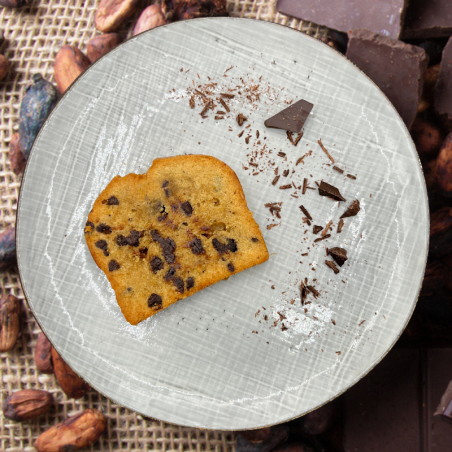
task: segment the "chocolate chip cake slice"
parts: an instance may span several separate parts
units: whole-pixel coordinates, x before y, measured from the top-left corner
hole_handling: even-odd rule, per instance
[[[241,184],[231,168],[216,158],[202,155],[186,155],[157,159],[145,175],[130,174],[124,177],[116,176],[101,193],[95,202],[85,227],[85,237],[90,251],[96,263],[107,276],[115,292],[118,303],[127,321],[134,325],[168,307],[175,302],[234,274],[266,261],[269,256],[262,234],[247,205]]]

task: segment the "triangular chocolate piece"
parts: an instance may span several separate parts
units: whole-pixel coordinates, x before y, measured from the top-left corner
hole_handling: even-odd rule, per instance
[[[301,100],[281,111],[264,122],[265,126],[271,128],[275,128],[284,130],[295,133],[299,133],[314,105],[304,100]]]
[[[339,247],[336,247],[329,249],[329,253],[337,264],[342,267],[344,263],[348,260],[347,253],[348,252],[344,249]]]

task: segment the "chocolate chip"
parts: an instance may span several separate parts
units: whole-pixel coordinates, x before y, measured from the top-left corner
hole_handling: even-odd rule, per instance
[[[108,200],[105,201],[105,204],[108,205],[119,205],[119,201],[115,196],[111,196]]]
[[[193,209],[190,203],[191,202],[185,201],[186,202],[182,203],[181,208],[186,215],[190,217],[192,215]]]
[[[109,234],[112,232],[112,228],[109,226],[103,223],[100,223],[96,228],[96,230],[100,233]]]
[[[155,256],[149,261],[150,267],[154,274],[156,274],[159,270],[163,269],[164,265],[162,260],[159,257]]]
[[[228,263],[227,267],[228,269],[231,273],[235,271],[235,268],[233,264],[232,263]]]
[[[184,282],[182,278],[180,277],[178,277],[173,280],[173,283],[176,287],[178,291],[182,294],[184,293]]]
[[[199,238],[196,237],[190,241],[189,244],[190,247],[193,254],[198,255],[204,253],[205,251],[203,247],[202,242]]]
[[[140,258],[145,258],[147,254],[148,250],[148,248],[147,247],[143,247],[139,249],[139,254]]]
[[[160,216],[158,217],[158,221],[160,222],[165,221],[168,215],[168,214],[169,213],[165,212]]]
[[[258,239],[253,237],[253,238],[250,239],[254,242],[259,242],[259,240]]]
[[[161,246],[164,258],[169,265],[175,262],[175,257],[174,252],[176,248],[175,242],[170,238],[163,239],[159,232],[155,229],[151,231],[151,238]]]
[[[139,246],[139,238],[141,237],[141,233],[137,231],[133,230],[131,230],[129,236],[127,237],[122,236],[124,235],[118,235],[116,239],[116,242],[118,246],[124,246],[129,245],[135,247]]]
[[[195,282],[193,277],[188,277],[186,281],[186,287],[187,291],[194,287],[194,284]]]
[[[227,239],[227,243],[225,244],[219,241],[219,240],[215,238],[211,241],[213,246],[217,251],[220,255],[229,252],[227,251],[236,252],[237,250],[237,245],[234,239]]]
[[[103,251],[105,256],[109,256],[108,248],[108,244],[107,241],[103,240],[100,240],[95,243],[95,246]]]
[[[162,188],[164,188],[168,187],[169,183],[169,181],[165,180],[162,185]]]
[[[111,260],[109,263],[108,267],[110,272],[117,270],[120,268],[120,264],[116,261],[115,260]]]
[[[170,197],[171,193],[169,189],[166,188],[165,187],[164,192],[166,196],[166,197]]]
[[[173,280],[174,277],[176,273],[176,269],[174,267],[170,267],[170,268],[165,275],[164,278],[165,281],[169,281]]]
[[[160,295],[154,293],[149,297],[148,302],[148,307],[154,309],[158,310],[162,309],[163,305],[162,299]]]

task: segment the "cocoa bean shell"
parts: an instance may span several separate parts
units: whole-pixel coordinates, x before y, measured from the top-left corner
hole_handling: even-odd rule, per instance
[[[166,19],[162,11],[160,4],[153,4],[144,9],[137,21],[133,31],[133,36],[162,25],[166,24]]]
[[[21,323],[20,319],[21,309],[21,303],[19,299],[12,295],[6,295],[1,296],[0,303],[0,352],[6,352],[11,350],[16,343],[20,330]]]
[[[449,254],[452,254],[452,207],[445,207],[431,214],[430,229],[430,239],[429,258],[433,259],[440,258]]]
[[[39,74],[35,74],[32,78],[34,82],[25,90],[25,94],[22,100],[20,109],[19,132],[20,137],[19,141],[20,147],[25,159],[27,160],[34,140],[45,120],[57,102],[59,98],[58,92],[52,84],[47,81]]]
[[[9,159],[11,168],[13,172],[17,175],[22,173],[26,165],[26,161],[20,149],[19,140],[19,132],[15,132],[11,138],[9,146]]]
[[[284,424],[271,427],[271,431],[269,436],[265,441],[255,442],[248,441],[243,435],[239,432],[237,436],[236,448],[236,452],[269,452],[279,445],[287,440],[288,436],[289,429],[287,425]],[[246,437],[248,435],[248,431],[245,434]]]
[[[83,397],[89,389],[89,385],[76,374],[59,355],[53,347],[51,353],[54,373],[58,383],[67,396],[76,399]]]
[[[437,160],[436,177],[438,186],[446,196],[452,196],[452,132],[446,138],[442,144]]]
[[[77,47],[67,45],[60,48],[55,58],[54,67],[54,75],[58,90],[62,95],[69,87],[90,65],[89,60]]]
[[[48,374],[54,374],[53,368],[51,350],[52,350],[52,346],[46,336],[41,332],[38,337],[34,355],[35,363],[37,368],[41,373]]]
[[[16,251],[15,230],[15,226],[10,226],[0,233],[0,269],[5,269],[10,267],[16,263]]]
[[[445,136],[445,135],[441,128],[432,122],[422,119],[416,117],[411,128],[411,134],[421,161],[426,162],[435,158],[438,154]]]
[[[10,69],[10,63],[8,59],[3,55],[0,55],[0,80],[3,80],[6,76],[8,73]]]
[[[5,399],[3,405],[3,413],[5,417],[14,421],[19,422],[30,419],[36,418],[48,412],[54,405],[54,399],[52,394],[44,390],[30,389],[26,389],[24,390],[16,391]]]
[[[139,0],[101,0],[98,7],[95,18],[95,25],[98,30],[105,33],[117,30],[120,25],[128,18],[129,18],[136,9],[137,5],[139,4]]]
[[[100,35],[93,38],[87,43],[87,56],[91,63],[93,63],[101,57],[117,46],[118,46],[121,41],[121,39],[119,35],[115,33],[105,33],[107,34]]]
[[[54,426],[43,432],[34,442],[34,446],[38,452],[71,452],[88,446],[97,441],[106,427],[106,420],[104,416],[100,411],[93,409],[86,409],[85,411],[69,418],[61,423]]]

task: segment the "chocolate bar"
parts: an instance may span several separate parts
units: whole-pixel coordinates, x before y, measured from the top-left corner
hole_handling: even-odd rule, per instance
[[[289,132],[296,133],[300,132],[313,107],[313,104],[302,99],[291,105],[268,119],[264,121],[265,127],[274,128],[285,130]],[[298,143],[292,143],[296,145]]]
[[[449,119],[452,119],[452,85],[450,82],[452,78],[452,38],[450,38],[447,43],[443,51],[438,78],[435,86],[434,105],[439,114],[446,114]]]
[[[424,77],[428,64],[428,57],[424,49],[365,30],[360,29],[349,32],[349,41],[346,56],[375,82],[393,104],[409,129],[416,115],[422,91]]]
[[[278,0],[277,9],[280,13],[318,24],[323,25],[336,30],[347,32],[352,29],[365,28],[375,32],[380,33],[395,39],[400,37],[403,25],[403,20],[408,2],[407,0],[376,1],[370,0],[337,0],[333,1],[329,0]]]
[[[405,24],[402,33],[402,38],[430,38],[448,36],[452,35],[452,2],[449,0],[410,0],[409,5],[406,11]]]

